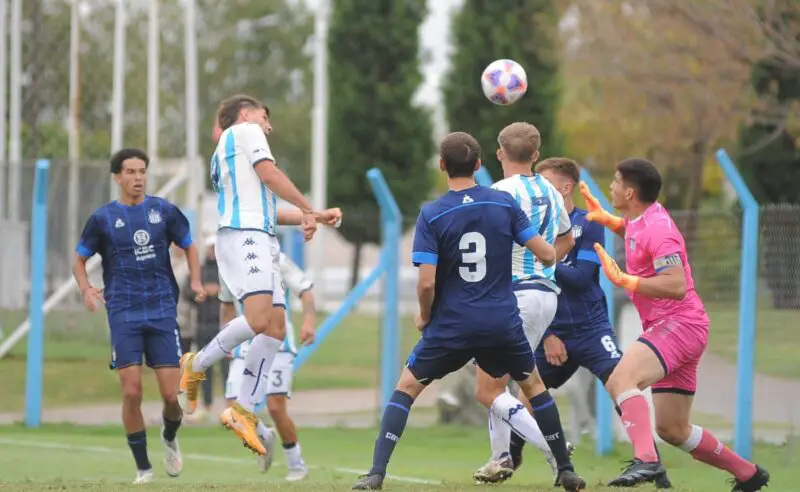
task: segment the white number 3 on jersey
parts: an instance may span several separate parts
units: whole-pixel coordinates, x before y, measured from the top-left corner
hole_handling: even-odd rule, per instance
[[[485,237],[481,234],[477,232],[468,232],[463,235],[459,242],[459,248],[462,253],[462,262],[465,266],[459,267],[459,273],[463,280],[467,282],[478,282],[484,279],[487,273],[486,260],[486,244]]]

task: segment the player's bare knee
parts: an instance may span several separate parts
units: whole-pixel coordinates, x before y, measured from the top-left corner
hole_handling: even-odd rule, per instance
[[[143,396],[142,390],[142,386],[140,382],[131,381],[129,382],[123,382],[122,387],[122,392],[123,400],[124,404],[137,406],[141,404]]]
[[[687,441],[691,432],[691,427],[687,423],[671,421],[666,422],[656,422],[656,432],[659,437],[670,445],[679,446]]]

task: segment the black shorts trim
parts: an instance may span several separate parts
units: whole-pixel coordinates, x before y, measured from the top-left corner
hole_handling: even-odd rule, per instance
[[[272,296],[274,291],[270,290],[258,290],[260,291],[255,291],[244,294],[239,300],[240,303],[243,303],[246,298],[256,295],[268,295]]]
[[[110,364],[114,366],[109,368],[113,370],[118,370],[133,366],[140,366],[144,365],[140,362],[132,362],[122,366],[118,366],[112,362],[113,363]]]
[[[658,359],[661,364],[665,374],[666,375],[670,374],[668,368],[664,359],[656,347],[649,341],[640,337],[637,341],[647,346],[654,352]]]
[[[267,393],[267,398],[274,396],[283,396],[289,398],[289,393],[287,392],[281,392],[277,393]]]
[[[612,373],[613,373],[616,368],[616,366],[608,370],[601,374],[596,375],[597,379],[605,386]]]
[[[273,307],[280,308],[286,309],[286,305],[283,303],[273,303]]]
[[[660,394],[676,394],[686,396],[695,396],[696,392],[683,389],[679,388],[664,388],[666,387],[652,388],[651,386],[651,392],[654,394],[662,393]]]
[[[152,365],[148,365],[151,369],[172,368],[180,368],[180,364],[176,364],[166,364]]]

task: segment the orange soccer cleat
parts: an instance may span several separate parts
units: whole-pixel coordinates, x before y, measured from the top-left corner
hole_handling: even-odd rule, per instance
[[[178,396],[178,401],[183,411],[188,415],[193,414],[197,408],[198,394],[200,384],[205,378],[205,374],[202,372],[193,371],[192,366],[196,354],[188,352],[181,357],[180,362],[181,375]]]
[[[266,455],[266,449],[257,432],[258,419],[254,412],[248,411],[238,403],[234,403],[231,407],[226,408],[221,415],[220,419],[223,425],[234,432],[242,441],[245,447],[250,449],[259,455]]]

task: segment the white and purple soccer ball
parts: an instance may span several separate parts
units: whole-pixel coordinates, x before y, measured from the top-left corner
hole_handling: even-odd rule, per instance
[[[520,64],[512,60],[504,59],[500,59],[489,64],[483,72],[481,79],[481,83],[482,89],[486,97],[492,102],[496,104],[505,106],[513,104],[519,100],[527,91],[528,85],[526,72]]]

